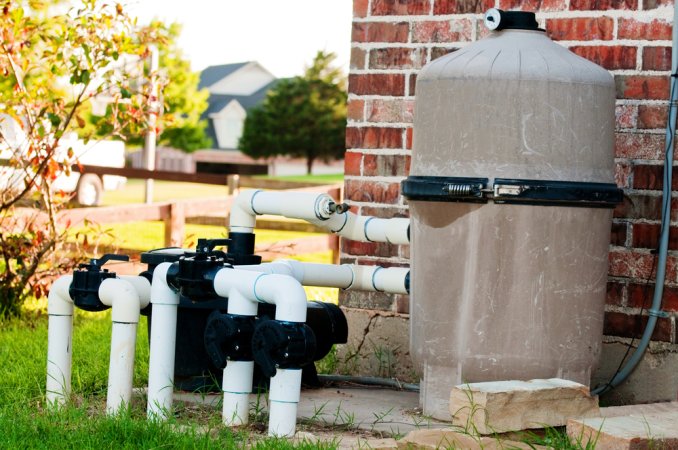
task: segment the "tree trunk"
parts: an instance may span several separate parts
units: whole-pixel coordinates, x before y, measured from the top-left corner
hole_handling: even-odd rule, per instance
[[[315,159],[316,158],[308,156],[306,162],[306,167],[307,171],[306,173],[307,175],[311,175],[312,173],[312,167]]]

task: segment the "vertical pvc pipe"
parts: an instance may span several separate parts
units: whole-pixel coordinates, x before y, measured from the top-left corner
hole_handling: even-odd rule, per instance
[[[223,389],[223,404],[222,413],[223,423],[230,426],[246,425],[249,421],[249,397],[252,391],[254,361],[229,361],[226,366],[223,372],[222,391]]]
[[[126,408],[131,402],[137,326],[139,321],[141,305],[138,292],[136,287],[137,283],[117,278],[104,280],[99,287],[98,294],[99,298],[103,304],[112,306],[112,327],[107,398],[107,413],[116,414],[121,410]],[[147,296],[148,282],[138,285]]]
[[[47,369],[46,392],[47,403],[51,405],[58,406],[65,404],[67,399],[70,395],[71,387],[72,337],[72,315],[68,316],[64,316],[50,315],[48,329],[48,352]]]
[[[296,425],[297,409],[300,398],[301,381],[302,373],[301,369],[277,369],[276,375],[270,379],[270,384],[269,399],[270,403],[269,424],[268,434],[272,436],[281,437],[290,437],[294,435]]]
[[[247,424],[249,420],[249,397],[252,392],[254,361],[228,361],[223,373],[223,380],[222,384],[223,398],[222,420],[224,424],[234,426]],[[229,292],[227,296],[229,300],[227,313],[245,316],[256,316],[258,308],[258,302],[248,298],[239,291],[233,284],[229,284]],[[259,275],[246,273],[244,278],[236,276],[231,280],[245,281],[253,287],[245,290],[255,293],[253,288]],[[226,272],[227,276],[234,272]]]
[[[167,285],[166,276],[170,263],[161,263],[154,271],[151,292],[152,313],[151,326],[149,374],[147,414],[149,418],[163,420],[167,418],[171,412],[173,396],[177,314],[177,309],[179,302],[179,294],[175,292]]]
[[[111,347],[109,369],[107,400],[107,414],[116,414],[129,406],[132,396],[132,386],[135,352],[137,329],[137,323],[123,323],[113,322],[112,326]]]
[[[48,328],[48,343],[46,389],[46,398],[48,406],[59,407],[66,403],[71,391],[72,346],[73,318],[73,303],[68,294],[68,290],[72,281],[72,276],[68,275],[59,278],[53,283],[48,296],[48,313],[49,317]]]

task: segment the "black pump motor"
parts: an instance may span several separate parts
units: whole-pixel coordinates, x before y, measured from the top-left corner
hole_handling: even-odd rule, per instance
[[[273,321],[275,314],[275,306],[261,303],[256,319],[233,320],[227,317],[228,299],[219,298],[211,289],[206,289],[216,271],[231,264],[260,264],[260,256],[248,255],[244,258],[229,252],[214,250],[217,245],[229,245],[229,240],[204,240],[200,239],[196,253],[176,248],[154,250],[141,254],[141,262],[149,265],[145,276],[152,277],[152,272],[160,263],[167,262],[177,263],[168,274],[168,280],[180,293],[180,301],[178,309],[175,366],[175,384],[180,390],[195,391],[219,391],[226,359],[255,359],[251,348],[247,348],[251,341],[255,328],[268,321]],[[313,336],[313,348],[307,348],[302,358],[303,382],[312,385],[318,384],[317,375],[313,361],[318,361],[328,354],[334,344],[347,342],[348,326],[345,316],[338,306],[322,302],[310,301],[307,308],[307,336]],[[263,368],[255,364],[255,385],[266,384],[271,373],[270,366]],[[252,239],[244,251],[242,244],[234,250],[238,252],[254,250]],[[142,313],[151,317],[152,309],[150,304]],[[272,325],[266,325],[261,330],[266,331]],[[183,277],[186,288],[180,287]],[[204,289],[193,289],[198,285]],[[148,324],[150,334],[151,319]]]

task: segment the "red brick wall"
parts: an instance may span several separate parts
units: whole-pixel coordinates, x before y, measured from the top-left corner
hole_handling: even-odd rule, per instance
[[[661,177],[671,52],[672,2],[664,0],[355,0],[349,90],[348,124],[346,136],[346,197],[356,212],[387,217],[407,215],[407,208],[399,192],[399,182],[408,174],[412,141],[412,119],[417,71],[425,64],[488,34],[482,23],[482,13],[489,7],[537,11],[540,24],[545,27],[549,35],[574,52],[607,68],[614,75],[617,88],[617,122],[616,145],[617,183],[626,190],[626,201],[615,212],[610,251],[609,283],[605,332],[609,335],[628,337],[638,334],[646,318],[639,316],[645,298],[651,299],[651,289],[645,294],[644,281],[653,269],[652,249],[657,245],[660,211]],[[672,317],[659,319],[655,340],[676,343],[676,315],[678,309],[678,229],[672,227],[669,264],[664,308]],[[342,259],[349,262],[407,265],[409,248],[391,245],[345,241],[342,246]],[[408,312],[408,300],[379,294],[342,294],[341,302],[346,306]],[[678,202],[674,201],[673,220],[678,220]]]

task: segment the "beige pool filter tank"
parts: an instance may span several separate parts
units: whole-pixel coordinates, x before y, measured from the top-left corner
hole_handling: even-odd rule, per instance
[[[559,377],[587,384],[600,356],[612,210],[622,197],[614,182],[613,147],[615,92],[613,79],[607,71],[553,42],[539,29],[533,13],[490,10],[485,20],[494,30],[490,36],[424,66],[417,79],[412,171],[401,187],[408,200],[412,219],[411,352],[423,375],[421,401],[425,414],[449,420],[448,399],[452,386],[466,382]]]

